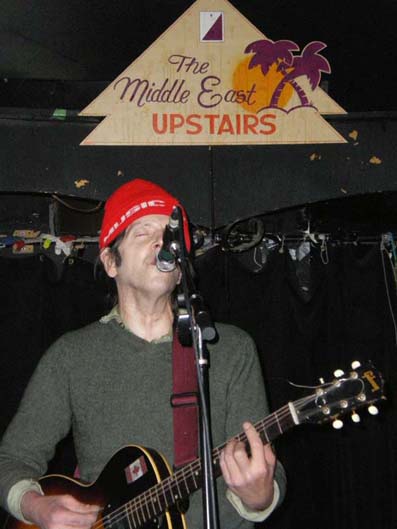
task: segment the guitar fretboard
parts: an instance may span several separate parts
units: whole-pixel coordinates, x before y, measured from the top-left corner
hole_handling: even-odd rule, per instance
[[[202,470],[200,458],[186,465],[167,478],[127,503],[113,514],[108,515],[105,525],[107,529],[117,529],[117,525],[123,520],[127,519],[129,529],[137,529],[152,519],[157,517],[179,501],[201,488],[202,484],[201,474]],[[269,443],[295,425],[289,406],[286,405],[254,425],[264,444]],[[219,462],[220,455],[227,443],[223,444],[212,451],[214,476],[217,477],[221,474]],[[247,438],[244,432],[236,436],[237,440],[248,444]]]

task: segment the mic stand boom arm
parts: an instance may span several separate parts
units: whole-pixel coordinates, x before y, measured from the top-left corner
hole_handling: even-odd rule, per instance
[[[179,339],[184,346],[193,346],[195,354],[200,402],[200,439],[201,469],[203,508],[203,529],[219,529],[218,508],[212,461],[212,441],[210,417],[210,402],[208,373],[210,365],[209,352],[205,342],[215,339],[216,332],[209,315],[205,309],[201,295],[195,290],[192,265],[187,255],[186,246],[184,239],[184,229],[179,229],[179,244],[174,245],[173,250],[177,262],[181,272],[181,282],[178,288],[177,300],[178,306],[177,331]],[[174,206],[178,210],[179,226],[183,226],[183,218],[181,208]]]

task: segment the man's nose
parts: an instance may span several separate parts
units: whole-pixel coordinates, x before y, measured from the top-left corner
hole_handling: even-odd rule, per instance
[[[156,248],[160,248],[161,247],[163,243],[163,239],[164,229],[159,229],[158,231],[157,229],[154,235],[154,245]]]

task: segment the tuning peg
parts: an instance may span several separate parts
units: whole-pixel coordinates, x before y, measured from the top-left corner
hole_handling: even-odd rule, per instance
[[[340,369],[338,369],[334,371],[334,376],[337,378],[339,378],[343,376],[344,375],[344,371]]]
[[[360,421],[361,420],[359,415],[354,411],[353,412],[351,416],[352,421],[355,423],[359,423]]]
[[[373,416],[378,415],[379,411],[377,407],[374,405],[370,405],[368,408],[368,410],[369,414],[373,415],[375,415]]]
[[[351,364],[352,369],[356,369],[360,367],[361,365],[362,364],[358,361],[353,361]]]
[[[338,430],[342,428],[343,426],[343,422],[339,419],[335,419],[337,420],[334,420],[332,424],[333,428]]]

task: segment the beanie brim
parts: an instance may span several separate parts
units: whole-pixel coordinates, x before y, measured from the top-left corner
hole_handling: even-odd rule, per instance
[[[184,234],[187,250],[190,251],[191,244],[188,220],[184,209],[180,204],[178,200],[159,186],[150,182],[140,179],[136,179],[125,184],[119,188],[110,196],[105,205],[105,210],[99,240],[99,246],[101,250],[107,247],[125,230],[135,221],[144,216],[155,214],[159,214],[168,216],[172,213],[174,206],[180,206],[183,216]]]

